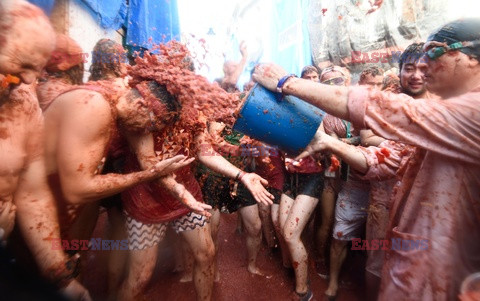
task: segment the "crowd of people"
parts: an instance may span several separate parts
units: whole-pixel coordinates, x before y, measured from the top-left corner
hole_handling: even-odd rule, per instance
[[[323,298],[333,301],[339,293],[342,268],[351,249],[366,250],[365,293],[368,300],[454,300],[459,296],[461,283],[468,275],[480,271],[479,218],[480,214],[480,19],[464,19],[451,22],[432,33],[424,43],[412,43],[401,54],[397,69],[386,71],[373,65],[365,68],[354,85],[348,68],[332,65],[321,70],[314,66],[305,66],[298,78],[275,64],[258,64],[241,92],[237,82],[249,56],[245,43],[240,43],[241,62],[225,62],[225,77],[208,84],[198,76],[185,48],[176,44],[160,47],[159,56],[147,53],[128,65],[122,45],[108,39],[100,39],[92,51],[116,59],[92,61],[89,80],[84,84],[84,51],[71,37],[56,33],[40,8],[23,1],[1,1],[0,6],[0,184],[0,287],[5,298],[14,300],[26,295],[40,300],[92,300],[82,281],[85,249],[78,247],[78,241],[90,240],[100,212],[108,212],[108,238],[116,241],[126,240],[128,252],[109,250],[108,295],[109,300],[140,300],[157,263],[158,246],[169,230],[176,233],[177,266],[183,270],[181,281],[193,283],[197,300],[211,300],[214,283],[223,280],[218,268],[220,214],[238,213],[238,230],[245,232],[246,268],[251,274],[268,277],[255,262],[264,240],[270,249],[280,249],[283,267],[294,272],[295,290],[286,299],[313,300],[309,277],[310,260],[314,261],[317,275],[329,282]],[[229,121],[238,105],[235,100],[248,93],[255,83],[310,103],[327,113],[311,142],[300,155],[288,153],[233,130]],[[59,248],[53,248],[52,241],[59,241]]]

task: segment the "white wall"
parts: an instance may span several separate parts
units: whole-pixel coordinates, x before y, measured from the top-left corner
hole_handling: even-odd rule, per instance
[[[90,9],[82,2],[78,0],[68,0],[68,26],[67,34],[77,42],[82,48],[84,53],[89,53],[88,61],[85,65],[84,81],[86,81],[90,75],[88,71],[91,63],[93,47],[99,39],[108,38],[116,41],[121,44],[122,42],[122,37],[116,30],[105,30],[100,25],[100,20],[96,19]]]

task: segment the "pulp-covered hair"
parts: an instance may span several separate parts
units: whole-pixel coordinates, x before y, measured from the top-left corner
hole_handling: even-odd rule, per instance
[[[365,81],[366,77],[366,76],[370,75],[374,77],[377,76],[383,76],[384,71],[382,68],[375,66],[371,66],[369,67],[368,67],[361,72],[359,82],[361,84]]]
[[[399,59],[399,71],[400,73],[402,69],[404,64],[414,64],[418,62],[422,58],[424,54],[423,49],[424,44],[423,42],[421,43],[415,43],[411,44],[406,48],[402,54]]]

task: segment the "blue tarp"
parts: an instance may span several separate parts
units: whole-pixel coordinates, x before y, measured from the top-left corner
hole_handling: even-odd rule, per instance
[[[127,31],[126,44],[133,46],[138,46],[150,49],[151,43],[149,42],[150,38],[154,44],[168,41],[172,39],[180,40],[180,30],[177,1],[175,0],[130,0],[128,8],[125,0],[73,0],[82,2],[91,9],[92,14],[99,20],[99,23],[103,28],[116,30],[125,24]],[[49,15],[54,7],[55,0],[28,0],[32,3],[42,8]]]
[[[113,29],[115,30],[121,27],[124,23],[126,17],[127,9],[126,0],[80,0],[84,3],[94,12],[99,20],[102,27],[108,29]]]
[[[173,39],[180,40],[180,30],[177,4],[177,0],[130,0],[129,4],[128,15],[126,44],[134,46],[140,46],[146,48],[150,48],[152,43],[159,43],[168,41]],[[151,37],[151,42],[149,41]]]
[[[273,13],[272,40],[272,61],[277,63],[286,69],[287,72],[295,73],[299,76],[303,67],[312,64],[311,52],[306,18],[309,0],[302,0],[300,1],[275,1],[273,8]]]
[[[52,11],[54,6],[55,0],[27,0],[31,3],[39,7],[48,15],[50,15]]]

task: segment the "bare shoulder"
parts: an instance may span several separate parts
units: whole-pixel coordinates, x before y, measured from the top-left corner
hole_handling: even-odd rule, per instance
[[[74,106],[87,107],[91,106],[99,108],[105,108],[110,107],[108,103],[101,93],[94,91],[86,89],[77,89],[65,93],[60,96],[55,100],[62,103],[65,105]]]
[[[114,117],[110,105],[103,95],[97,92],[85,89],[78,89],[60,95],[48,109],[50,115],[46,114],[47,123],[51,120],[51,125],[55,128],[61,128],[63,133],[68,137],[72,136],[90,141],[103,137],[111,128]],[[67,139],[63,135],[61,139]]]

